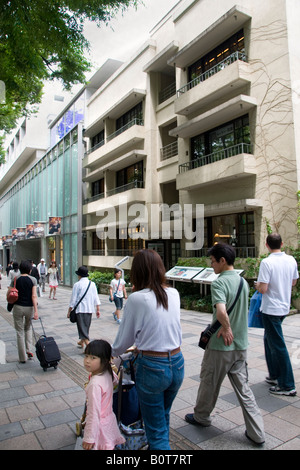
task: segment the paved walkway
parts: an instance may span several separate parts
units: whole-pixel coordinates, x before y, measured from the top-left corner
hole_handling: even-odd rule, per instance
[[[83,367],[83,352],[77,348],[77,328],[66,319],[67,308],[71,292],[71,288],[59,287],[57,291],[57,300],[49,300],[48,295],[49,289],[39,301],[39,314],[42,318],[47,336],[54,336],[61,351],[62,359],[57,370],[50,369],[45,373],[36,358],[24,364],[19,364],[16,345],[16,336],[12,321],[12,316],[5,308],[6,279],[3,279],[0,294],[0,341],[4,341],[6,346],[6,364],[0,364],[0,450],[53,450],[57,449],[72,450],[75,445],[75,423],[82,414],[85,396],[83,388],[87,375]],[[199,334],[210,320],[212,315],[182,310],[183,352],[185,359],[185,380],[172,407],[171,418],[171,443],[173,450],[245,450],[256,449],[244,436],[245,428],[242,413],[228,379],[225,379],[213,416],[212,426],[205,428],[188,425],[184,420],[185,413],[193,412],[199,381],[199,373],[203,352],[197,345]],[[270,395],[264,379],[267,374],[263,348],[262,330],[252,328],[249,332],[249,381],[263,415],[266,434],[266,443],[262,449],[300,450],[300,314],[288,316],[284,323],[284,329],[286,340],[291,356],[298,389],[298,397],[277,397]],[[113,342],[118,328],[112,317],[112,307],[106,295],[100,295],[101,304],[101,319],[93,318],[91,329],[91,339],[103,338]],[[41,324],[38,320],[33,324],[37,333],[42,334]]]

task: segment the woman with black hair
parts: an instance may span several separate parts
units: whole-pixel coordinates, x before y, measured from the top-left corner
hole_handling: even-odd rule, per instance
[[[132,263],[131,274],[131,279],[135,291],[128,297],[119,331],[112,347],[113,356],[117,356],[123,353],[131,346],[135,344],[138,354],[137,358],[136,385],[150,450],[169,450],[169,417],[171,406],[182,383],[184,375],[184,359],[180,349],[182,337],[180,321],[180,299],[178,291],[173,288],[167,287],[164,265],[159,255],[153,250],[146,249],[137,252]]]
[[[13,307],[13,312],[14,324],[17,335],[17,344],[19,359],[19,363],[25,363],[27,358],[30,359],[34,356],[31,351],[32,347],[32,340],[31,319],[38,320],[38,313],[37,292],[36,290],[37,282],[35,278],[29,275],[32,267],[31,262],[26,260],[21,262],[19,267],[21,275],[16,280],[16,287],[18,291],[18,298]],[[14,287],[14,280],[12,280],[10,286]]]

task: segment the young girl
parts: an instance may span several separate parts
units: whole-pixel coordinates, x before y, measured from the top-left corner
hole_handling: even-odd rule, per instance
[[[115,320],[118,324],[121,322],[120,315],[123,305],[123,298],[124,296],[126,300],[127,299],[127,295],[125,287],[125,283],[124,279],[121,278],[122,274],[121,270],[116,268],[114,272],[114,278],[111,282],[110,287],[110,297],[111,301],[114,301],[116,307],[116,311],[112,314]]]
[[[55,298],[56,293],[56,289],[58,285],[59,277],[58,273],[58,269],[55,261],[53,261],[51,262],[51,266],[48,270],[49,280],[49,284],[50,290],[49,299],[51,299],[51,295],[53,291],[53,299],[56,300],[56,296]]]
[[[89,343],[85,350],[84,367],[90,374],[90,380],[86,388],[86,417],[85,421],[83,442],[82,447],[86,450],[113,450],[116,445],[121,444],[125,441],[119,430],[116,417],[112,409],[113,391],[113,387],[117,382],[117,377],[112,370],[110,362],[111,358],[111,346],[106,340],[94,340]]]

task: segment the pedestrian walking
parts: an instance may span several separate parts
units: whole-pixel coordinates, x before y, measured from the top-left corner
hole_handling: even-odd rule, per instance
[[[127,295],[125,286],[125,282],[122,278],[122,273],[121,269],[116,268],[114,271],[114,278],[111,282],[110,287],[110,297],[111,301],[115,303],[116,310],[113,314],[115,321],[119,324],[121,323],[120,314],[123,307],[123,298],[127,299]]]
[[[266,245],[269,252],[269,256],[261,261],[256,288],[262,295],[262,302],[261,306],[262,316],[262,321],[264,328],[264,339],[265,355],[269,374],[266,378],[267,382],[274,385],[268,390],[273,394],[278,395],[296,396],[295,382],[291,363],[282,330],[282,323],[286,316],[290,312],[291,292],[292,288],[297,282],[299,276],[296,259],[282,251],[282,237],[278,234],[269,234],[266,240]]]
[[[211,291],[213,310],[213,324],[217,319],[222,325],[211,337],[205,350],[201,368],[199,389],[193,414],[186,414],[185,419],[188,423],[206,427],[211,425],[211,414],[217,401],[222,383],[227,374],[241,406],[246,426],[246,437],[259,446],[265,442],[264,427],[262,417],[254,396],[248,384],[247,359],[248,335],[248,299],[249,287],[244,279],[242,289],[233,309],[228,317],[227,310],[234,302],[240,283],[240,277],[234,270],[235,251],[232,246],[224,244],[216,244],[209,250],[209,254],[214,272],[220,276],[211,284]]]
[[[97,318],[100,318],[100,301],[95,283],[88,280],[88,269],[86,266],[82,266],[75,272],[77,275],[79,280],[74,285],[72,291],[67,317],[69,318],[71,310],[77,305],[76,312],[76,322],[79,338],[78,347],[82,348],[89,343],[89,332],[92,318],[92,314],[96,311]]]
[[[14,278],[19,276],[21,274],[20,271],[18,262],[14,261],[12,265],[12,269],[9,271],[9,275],[8,275],[10,282],[14,280]]]
[[[56,300],[55,294],[56,296],[56,291],[59,281],[59,275],[57,265],[55,261],[52,261],[49,269],[47,274],[48,274],[49,283],[50,291],[49,295],[49,299],[51,299],[51,295],[53,292],[53,299]]]
[[[17,335],[17,344],[19,359],[19,363],[25,363],[27,359],[31,359],[33,357],[32,348],[32,340],[31,319],[38,320],[38,309],[36,288],[37,282],[35,278],[29,275],[32,267],[30,261],[26,260],[27,261],[21,261],[20,266],[20,275],[16,280],[16,287],[18,291],[18,299],[13,306],[13,313],[14,325]],[[10,288],[14,286],[14,280],[11,280]]]
[[[113,450],[115,446],[124,443],[125,439],[121,434],[117,422],[117,420],[112,408],[113,394],[113,388],[118,382],[117,376],[113,371],[111,365],[111,346],[107,341],[101,340],[94,340],[89,343],[85,351],[84,366],[90,375],[89,383],[86,387],[86,416],[84,426],[84,433],[82,447],[86,450]]]
[[[40,278],[39,282],[42,289],[42,292],[45,292],[45,287],[47,274],[48,272],[47,267],[45,263],[45,259],[43,258],[41,258],[40,262],[37,266],[37,268]]]
[[[136,386],[143,419],[150,450],[169,450],[169,421],[170,409],[184,378],[184,359],[180,349],[182,338],[182,334],[180,322],[180,298],[177,290],[167,286],[164,266],[160,256],[155,251],[146,249],[137,252],[133,260],[131,271],[131,280],[135,290],[129,297],[125,307],[121,325],[112,347],[113,356],[119,356],[135,343],[137,349],[136,370]]]

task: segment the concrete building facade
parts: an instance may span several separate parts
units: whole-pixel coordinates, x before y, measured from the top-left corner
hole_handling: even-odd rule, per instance
[[[132,257],[138,248],[149,247],[159,251],[167,268],[174,266],[180,256],[200,256],[206,254],[207,248],[217,242],[229,243],[236,247],[237,256],[244,258],[257,256],[265,251],[265,238],[269,229],[280,232],[286,245],[296,246],[298,242],[298,196],[300,176],[300,32],[297,22],[300,15],[300,6],[298,0],[240,0],[237,5],[234,0],[182,0],[150,31],[148,41],[139,47],[126,63],[108,60],[68,106],[59,109],[48,130],[51,140],[47,147],[35,143],[33,155],[28,147],[13,164],[7,163],[0,181],[0,211],[3,237],[14,228],[53,216],[62,217],[62,233],[55,240],[55,252],[63,267],[65,284],[72,284],[75,265],[84,263],[92,270],[101,270],[113,267],[126,256],[122,269],[130,269]],[[51,181],[47,175],[45,203],[39,197],[28,203],[26,194],[33,194],[35,176],[43,173],[51,169]],[[83,114],[79,121],[61,130],[67,122],[71,107],[78,99],[84,99]],[[51,239],[46,237],[38,253],[51,258]],[[15,217],[15,208],[22,199],[22,217]]]
[[[233,1],[182,1],[153,28],[147,41],[128,62],[119,68],[88,102],[85,136],[89,145],[83,161],[87,194],[83,207],[87,246],[84,255],[85,265],[111,268],[120,257],[133,254],[138,247],[149,246],[159,251],[167,267],[174,265],[179,256],[198,256],[206,253],[206,248],[219,241],[234,244],[239,257],[254,257],[265,251],[265,239],[268,228],[281,233],[286,244],[295,246],[298,241],[297,223],[298,211],[297,207],[299,144],[299,97],[297,90],[300,69],[298,31],[299,4],[294,0],[257,1],[241,0],[238,5]],[[196,234],[197,217],[195,213],[197,205],[204,205],[203,249],[186,250],[187,237],[183,229],[179,234],[175,213],[159,213],[159,232],[152,233],[154,204],[170,208],[176,203],[182,212],[185,207],[193,207],[192,233]],[[137,212],[136,202],[145,207],[143,215]]]

